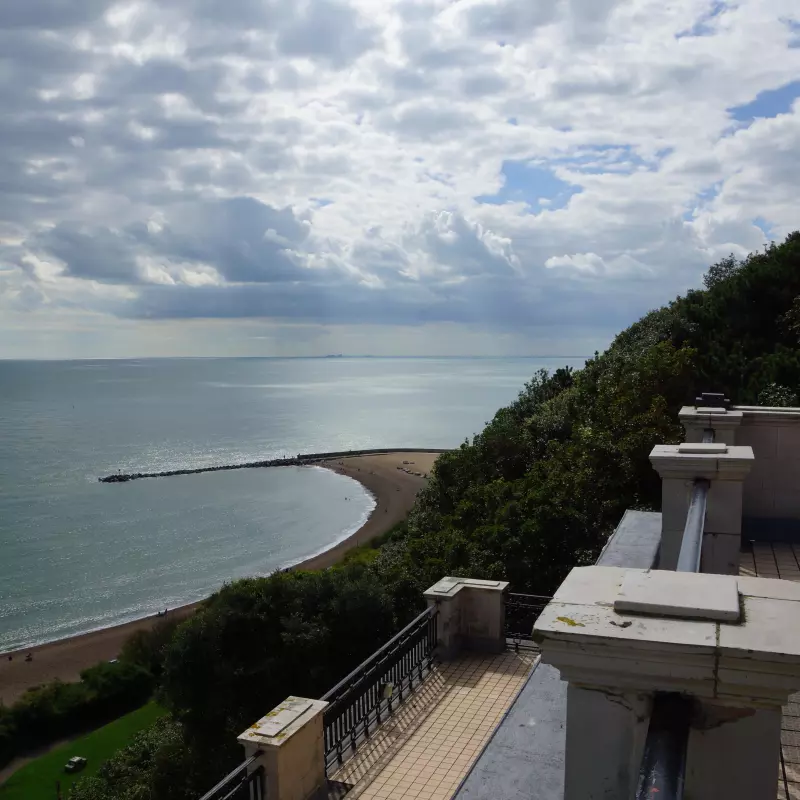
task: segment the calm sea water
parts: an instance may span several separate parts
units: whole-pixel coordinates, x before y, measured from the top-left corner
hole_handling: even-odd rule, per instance
[[[117,471],[151,471],[256,460],[304,452],[383,447],[452,447],[481,429],[499,407],[510,402],[538,367],[581,366],[582,359],[185,359],[53,362],[0,362],[0,652],[108,626],[201,598],[232,578],[271,572],[322,550],[359,528],[375,505],[369,493],[349,479],[319,468],[284,468],[213,473],[104,485],[96,477]]]

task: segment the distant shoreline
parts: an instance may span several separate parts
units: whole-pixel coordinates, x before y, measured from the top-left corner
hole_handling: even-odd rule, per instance
[[[299,570],[323,569],[339,562],[348,551],[382,534],[407,517],[417,493],[426,483],[426,479],[410,472],[428,473],[437,455],[445,450],[381,450],[375,451],[353,451],[359,455],[333,454],[335,459],[316,457],[302,465],[323,467],[359,481],[375,497],[376,505],[366,522],[354,533],[323,551],[284,569]],[[165,617],[154,615],[45,643],[0,654],[0,701],[8,705],[20,697],[27,688],[57,679],[67,682],[79,680],[80,671],[101,661],[116,658],[128,636],[140,630],[148,630]],[[182,619],[191,615],[205,601],[197,601],[169,610],[167,619]],[[32,662],[24,662],[25,653],[33,653]],[[403,461],[416,462],[414,466],[404,465]]]

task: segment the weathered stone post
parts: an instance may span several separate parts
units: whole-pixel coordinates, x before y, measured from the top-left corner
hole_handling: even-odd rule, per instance
[[[328,702],[291,696],[239,736],[237,741],[244,746],[246,759],[260,751],[261,755],[252,767],[253,771],[260,766],[264,768],[266,797],[270,800],[321,800],[327,797],[323,734],[323,714]]]
[[[684,406],[679,413],[679,418],[684,428],[686,443],[702,443],[707,430],[714,430],[714,442],[732,445],[736,445],[736,434],[743,421],[743,412],[739,410],[731,410],[724,407]]]
[[[722,444],[685,443],[678,445],[656,445],[650,455],[650,461],[662,479],[662,532],[659,568],[669,570],[676,568],[689,506],[693,483],[698,478],[710,481],[702,555],[702,572],[737,575],[741,540],[743,483],[752,466],[754,459],[752,447]]]
[[[656,694],[676,693],[690,699],[692,710],[687,743],[685,796],[697,800],[771,798],[777,793],[781,706],[800,684],[800,585],[784,581],[718,575],[596,567],[574,568],[534,626],[534,635],[542,649],[542,661],[554,665],[569,684],[565,769],[565,800],[613,800],[635,796],[652,701]]]
[[[504,581],[496,581],[451,577],[444,577],[424,593],[429,607],[438,606],[437,635],[437,654],[444,659],[451,659],[464,649],[489,652],[502,652],[505,648],[505,612],[504,593],[510,583]]]

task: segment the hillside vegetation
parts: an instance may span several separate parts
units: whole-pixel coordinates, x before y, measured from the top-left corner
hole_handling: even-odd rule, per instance
[[[551,593],[573,565],[593,561],[626,508],[658,508],[660,483],[647,458],[654,444],[680,440],[677,411],[700,391],[724,391],[737,403],[793,404],[800,386],[800,233],[742,261],[730,257],[709,269],[704,287],[651,312],[617,336],[607,351],[590,359],[582,370],[535,374],[514,403],[498,412],[482,433],[439,460],[404,529],[400,530],[374,554],[320,573],[276,574],[269,578],[239,581],[218,592],[199,613],[162,642],[139,641],[127,657],[159,675],[162,701],[173,711],[173,718],[117,756],[91,783],[74,791],[74,799],[149,797],[155,800],[187,800],[202,793],[241,758],[234,736],[289,694],[319,696],[422,607],[422,590],[447,573],[510,580],[515,590]]]

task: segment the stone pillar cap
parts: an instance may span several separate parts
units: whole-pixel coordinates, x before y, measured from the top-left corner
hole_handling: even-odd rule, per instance
[[[672,618],[615,609],[628,575],[645,575],[648,571],[594,566],[574,568],[534,625],[534,639],[541,644],[543,661],[560,669],[563,678],[581,685],[652,692],[675,691],[734,705],[775,707],[784,703],[790,694],[800,688],[800,585],[780,580],[682,573],[680,580],[696,584],[698,592],[722,576],[736,581],[743,616],[740,623]]]
[[[435,598],[450,597],[455,595],[462,589],[469,588],[482,590],[499,591],[505,591],[510,584],[506,581],[496,581],[477,579],[453,577],[444,577],[431,587],[424,592],[425,597]]]
[[[238,738],[239,744],[252,743],[257,745],[261,748],[268,747],[279,747],[287,741],[298,731],[325,709],[329,705],[327,701],[290,696],[288,698],[242,733]]]
[[[684,478],[688,479],[703,478],[711,480],[744,480],[752,467],[754,456],[752,447],[719,444],[686,443],[679,445],[655,445],[649,456],[652,465],[662,478]]]
[[[710,407],[683,406],[679,412],[679,418],[684,425],[690,425],[694,427],[731,428],[740,426],[744,415],[741,410],[727,409],[723,407],[714,408]]]

